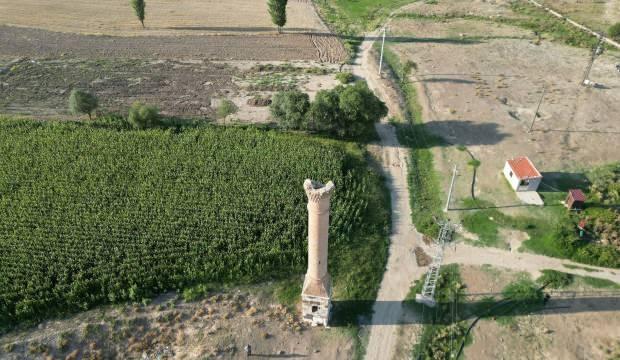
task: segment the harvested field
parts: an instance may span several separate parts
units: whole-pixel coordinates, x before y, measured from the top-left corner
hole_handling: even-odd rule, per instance
[[[0,0],[0,24],[35,28],[63,32],[123,36],[209,34],[250,33],[277,32],[268,14],[266,1],[246,0],[151,0],[147,2],[145,26],[143,30],[128,1],[122,0],[81,1],[59,0],[50,1],[42,0],[26,0],[17,2],[12,0]],[[288,2],[286,32],[327,31],[316,13],[310,0],[292,0]]]
[[[599,88],[586,88],[579,85],[590,54],[588,50],[565,46],[543,40],[540,45],[536,45],[533,35],[521,29],[503,25],[488,26],[477,21],[459,19],[445,21],[438,25],[431,21],[399,19],[395,26],[397,38],[404,39],[411,35],[423,37],[424,41],[404,41],[391,45],[402,59],[414,61],[419,67],[413,78],[418,85],[427,128],[452,143],[465,145],[481,163],[477,173],[476,194],[499,205],[513,204],[517,202],[513,192],[504,184],[500,171],[506,159],[521,155],[529,156],[541,171],[565,173],[620,159],[616,146],[620,131],[617,115],[620,111],[620,76],[614,67],[620,60],[618,53],[605,53],[595,61],[590,78],[603,85]],[[437,166],[446,177],[445,188],[452,167],[444,148],[435,148]],[[471,179],[464,178],[457,182],[457,198],[468,198]],[[533,132],[527,133],[544,86],[546,93]],[[453,36],[466,31],[462,38]],[[466,163],[459,163],[462,169],[467,167]],[[524,208],[505,210],[518,212]]]
[[[11,71],[5,75],[0,75],[0,112],[28,115],[49,116],[67,114],[67,99],[72,88],[88,89],[99,97],[102,111],[123,112],[136,100],[149,104],[156,104],[164,114],[182,116],[212,116],[211,99],[238,89],[231,79],[236,71],[234,67],[208,62],[150,61],[146,60],[119,60],[41,60],[25,60],[13,66]]]
[[[158,59],[162,58],[173,59],[194,58],[212,60],[308,60],[340,62],[347,58],[346,51],[337,37],[325,34],[320,42],[314,41],[314,36],[299,34],[241,36],[234,35],[218,36],[197,36],[161,37],[138,36],[132,37],[117,37],[71,34],[41,30],[4,26],[0,25],[0,52],[2,57],[16,57],[23,56],[36,58],[45,57],[63,57],[92,59],[107,58],[145,58]]]

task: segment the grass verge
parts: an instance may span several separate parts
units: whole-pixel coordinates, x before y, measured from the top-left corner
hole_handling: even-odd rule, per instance
[[[410,202],[413,222],[419,232],[432,237],[436,236],[438,232],[437,220],[442,218],[439,182],[438,176],[434,168],[433,155],[430,149],[441,144],[441,139],[431,134],[426,130],[422,121],[422,109],[418,101],[416,88],[408,79],[408,67],[403,65],[396,54],[387,45],[384,51],[384,59],[395,79],[404,97],[407,106],[403,113],[405,117],[404,122],[394,122],[400,144],[410,148],[410,155],[408,167],[408,182],[410,194]]]

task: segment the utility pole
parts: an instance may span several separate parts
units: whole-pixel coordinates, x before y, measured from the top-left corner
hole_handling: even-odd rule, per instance
[[[386,34],[386,27],[384,27],[383,30],[383,35],[382,42],[380,59],[379,70],[379,75],[381,78],[382,67],[384,51],[384,47]]]
[[[529,134],[532,130],[534,126],[535,121],[538,115],[538,112],[543,100],[546,90],[546,88],[543,84],[543,87],[542,94],[535,112],[533,117],[531,125],[528,131]]]
[[[457,166],[455,165],[453,170],[453,174],[450,186],[446,203],[444,210],[444,212],[447,212],[449,208],[450,201],[454,183],[457,172]]]

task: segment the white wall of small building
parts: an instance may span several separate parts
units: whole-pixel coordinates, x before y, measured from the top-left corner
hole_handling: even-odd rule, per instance
[[[509,164],[510,163],[506,162],[503,171],[503,173],[505,177],[508,181],[513,189],[513,190],[517,191],[519,184],[520,181],[512,171],[512,169]]]
[[[508,162],[506,162],[503,170],[503,174],[510,184],[514,191],[537,191],[538,188],[543,178],[537,178],[529,179],[529,184],[522,186],[520,184],[521,180],[517,178],[513,171]]]

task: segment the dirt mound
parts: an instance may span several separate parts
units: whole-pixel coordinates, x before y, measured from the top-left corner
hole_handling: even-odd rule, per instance
[[[416,247],[414,250],[415,255],[418,266],[429,266],[432,260],[430,256],[420,247]]]
[[[250,106],[259,107],[263,107],[271,105],[272,101],[271,98],[255,97],[253,98],[248,99],[247,104]]]

